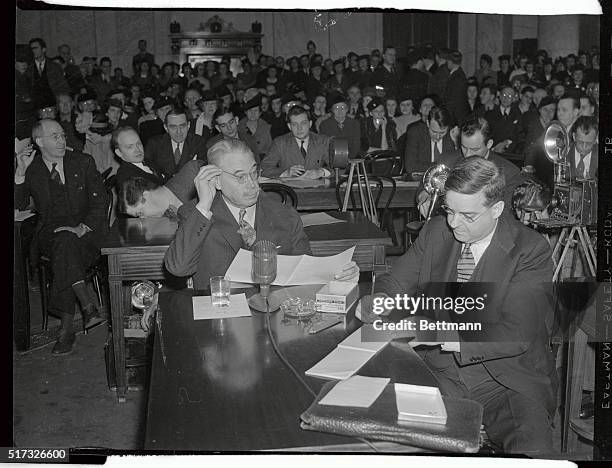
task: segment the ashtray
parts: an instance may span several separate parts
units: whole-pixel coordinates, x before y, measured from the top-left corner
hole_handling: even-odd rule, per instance
[[[286,317],[301,319],[311,317],[317,312],[316,305],[316,301],[311,299],[306,301],[302,301],[300,297],[292,297],[282,302],[280,307]]]

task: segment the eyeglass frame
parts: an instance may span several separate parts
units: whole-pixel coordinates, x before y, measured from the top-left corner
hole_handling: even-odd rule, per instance
[[[241,185],[245,185],[250,178],[254,183],[258,183],[259,179],[261,176],[261,169],[256,167],[254,170],[248,173],[239,175],[220,169],[222,173],[225,173],[235,178],[237,182]]]
[[[463,219],[469,224],[473,224],[485,214],[488,210],[495,205],[488,206],[485,210],[478,214],[473,219],[471,216],[461,212],[456,212],[449,207],[445,203],[440,206],[447,216],[452,216],[459,215]]]
[[[61,137],[61,139],[66,140],[66,138],[67,138],[65,133],[52,133],[54,134],[47,135],[43,134],[42,137],[52,138],[56,141],[59,141]]]

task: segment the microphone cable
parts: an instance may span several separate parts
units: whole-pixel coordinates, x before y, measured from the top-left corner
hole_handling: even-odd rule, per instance
[[[269,306],[268,299],[265,297],[266,307],[266,329],[274,350],[278,357],[289,370],[293,373],[296,378],[312,396],[313,398],[317,398],[317,393],[309,386],[300,373],[286,358],[281,351],[275,338],[272,333],[271,327]],[[371,442],[364,438],[353,436],[349,436],[367,445],[375,452],[379,452],[378,448],[374,446]]]

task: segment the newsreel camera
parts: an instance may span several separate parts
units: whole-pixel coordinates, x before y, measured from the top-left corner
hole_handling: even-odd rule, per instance
[[[570,224],[577,224],[585,226],[595,224],[597,220],[597,180],[574,179],[570,166],[569,156],[570,142],[568,133],[559,121],[552,121],[547,128],[544,137],[544,147],[546,156],[554,165],[554,190],[551,204],[552,208],[551,219],[558,220]]]

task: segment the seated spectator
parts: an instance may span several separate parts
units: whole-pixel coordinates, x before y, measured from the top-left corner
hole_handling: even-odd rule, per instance
[[[157,119],[157,115],[154,108],[156,100],[156,98],[154,94],[150,92],[147,92],[143,94],[141,102],[140,111],[141,114],[137,122],[139,132],[141,132],[141,126],[144,122],[151,121]]]
[[[148,179],[137,177],[130,177],[118,185],[118,208],[120,212],[133,217],[167,217],[171,219],[176,219],[178,209],[184,204],[193,199],[196,195],[194,180],[203,164],[199,159],[187,163],[171,178],[164,185],[160,185]]]
[[[208,152],[210,148],[220,141],[227,140],[239,139],[238,128],[238,119],[231,110],[218,109],[213,117],[213,120],[217,134],[207,140],[206,145],[206,151]]]
[[[580,97],[580,116],[596,116],[597,105],[593,97],[585,94]]]
[[[552,60],[550,58],[546,58],[543,63],[541,72],[539,75],[538,80],[542,86],[548,86],[554,77]]]
[[[541,100],[538,109],[538,117],[531,116],[525,123],[525,153],[524,166],[523,170],[529,174],[533,174],[547,185],[552,187],[553,183],[553,163],[547,158],[544,148],[544,138],[545,130],[553,119],[555,115],[557,105],[555,100],[551,97],[547,96]]]
[[[362,121],[361,131],[362,143],[362,151],[366,153],[377,150],[389,150],[396,151],[397,135],[394,122],[385,116],[385,110],[383,101],[375,97],[367,106],[370,116]]]
[[[475,113],[476,117],[483,117],[486,112],[494,110],[496,106],[496,88],[489,85],[485,85],[481,88],[479,97],[481,105]]]
[[[311,121],[306,110],[302,107],[295,105],[287,112],[287,124],[291,133],[280,136],[275,139],[267,156],[262,162],[262,175],[266,177],[292,177],[301,176],[308,178],[317,179],[323,177],[328,177],[332,174],[329,169],[329,137],[311,132]]]
[[[328,78],[325,86],[328,92],[334,92],[338,93],[343,94],[347,92],[349,86],[351,85],[349,76],[346,72],[344,66],[344,62],[341,58],[333,62],[334,70],[334,75]]]
[[[114,156],[110,143],[112,131],[119,126],[123,111],[121,102],[117,100],[110,100],[104,106],[103,110],[99,112],[95,115],[91,125],[86,132],[86,138],[84,148],[84,152],[89,154],[93,157],[97,169],[101,174],[110,169],[109,175],[114,175],[119,167],[119,163]]]
[[[164,119],[164,127],[166,134],[152,137],[145,147],[145,159],[147,163],[160,169],[166,178],[170,177],[180,170],[187,162],[193,159],[197,159],[206,162],[206,143],[202,137],[188,132],[190,124],[184,111],[173,109],[167,113]]]
[[[164,96],[160,96],[155,101],[153,108],[156,114],[156,118],[152,120],[147,119],[139,125],[139,131],[142,141],[146,148],[150,139],[156,136],[165,134],[164,123],[166,115],[175,107],[175,101],[168,97]]]
[[[498,57],[499,66],[499,70],[497,73],[497,85],[501,87],[501,86],[505,86],[510,84],[510,75],[512,71],[510,63],[510,55],[505,54]]]
[[[431,166],[439,161],[443,154],[454,153],[456,149],[455,145],[449,133],[450,127],[450,116],[448,111],[442,107],[433,107],[428,114],[427,123],[421,121],[414,124],[409,127],[406,133],[406,147],[404,157],[404,165],[406,173],[410,173],[420,171],[425,171]]]
[[[197,89],[191,88],[185,91],[183,104],[184,103],[185,110],[188,120],[195,120],[200,115],[201,111],[196,103],[202,98],[200,93]]]
[[[321,124],[319,133],[331,137],[346,139],[348,143],[348,154],[349,158],[356,158],[360,153],[361,138],[360,131],[360,124],[355,120],[347,117],[348,109],[347,99],[342,95],[334,95],[330,103],[330,110],[333,117],[325,120]]]
[[[61,126],[53,120],[43,119],[36,123],[32,130],[32,139],[39,151],[34,151],[32,146],[27,147],[17,155],[17,167],[15,173],[15,207],[24,210],[32,197],[40,217],[34,239],[33,261],[37,262],[39,253],[50,258],[52,276],[48,306],[51,313],[59,315],[61,319],[59,338],[52,350],[52,354],[67,354],[72,351],[75,340],[73,328],[75,305],[78,299],[83,313],[83,325],[86,330],[103,321],[102,307],[90,286],[85,283],[86,271],[98,259],[100,246],[104,241],[108,232],[107,210],[108,196],[93,160],[89,155],[67,150],[64,132]]]
[[[111,138],[111,148],[116,156],[122,161],[116,173],[116,184],[121,185],[128,179],[132,177],[139,177],[161,186],[165,180],[165,176],[157,167],[149,165],[144,162],[144,148],[138,134],[132,127],[122,126],[113,131]]]
[[[468,105],[468,110],[469,114],[478,114],[480,109],[482,105],[479,100],[479,94],[478,83],[473,79],[468,80],[468,84],[466,92],[466,97]]]
[[[515,98],[515,92],[513,88],[509,86],[504,86],[500,91],[500,106],[492,110],[485,112],[484,118],[489,123],[491,130],[491,136],[494,145],[493,151],[499,153],[510,151],[523,139],[521,133],[521,113],[517,107],[512,105]]]
[[[321,94],[325,95],[325,83],[322,77],[322,72],[323,70],[321,62],[315,62],[311,64],[310,70],[310,74],[307,78],[304,85],[306,93],[306,96],[309,101],[314,101],[317,95]]]
[[[268,112],[263,113],[262,118],[271,125],[270,132],[273,140],[279,136],[289,132],[286,123],[286,115],[282,110],[283,103],[282,102],[282,97],[278,95],[270,96],[270,108]]]
[[[310,246],[299,216],[291,207],[281,204],[259,189],[257,168],[253,155],[243,142],[233,140],[218,142],[210,151],[211,164],[202,168],[196,177],[195,183],[198,194],[198,202],[185,205],[179,209],[179,228],[166,254],[164,262],[169,272],[180,277],[193,275],[194,289],[208,289],[210,276],[224,275],[241,247],[251,249],[256,240],[271,240],[276,246],[279,254],[288,255],[310,254]],[[352,262],[339,269],[335,279],[353,281],[359,276],[359,268]]]
[[[157,92],[158,88],[158,84],[154,78],[151,73],[151,67],[148,62],[144,61],[139,64],[138,72],[132,77],[132,84],[135,84],[139,86],[142,91],[146,90],[154,92]]]
[[[415,112],[414,101],[412,97],[406,94],[403,94],[398,98],[400,115],[392,118],[396,125],[396,131],[399,139],[405,133],[407,128],[413,123],[421,120],[419,114]]]
[[[548,94],[546,90],[542,88],[537,88],[534,90],[533,97],[533,104],[537,110],[538,106],[539,107],[540,102],[544,97],[548,96]]]
[[[240,120],[238,127],[238,131],[239,139],[246,143],[253,153],[258,164],[267,154],[272,144],[272,140],[270,131],[271,127],[266,121],[261,118],[261,96],[257,95],[245,103],[245,107],[246,117]]]
[[[77,132],[75,127],[76,123],[76,114],[73,110],[73,101],[69,95],[62,93],[56,96],[57,109],[58,109],[57,121],[62,127],[66,136],[66,145],[75,151],[82,152],[84,147],[84,135]]]
[[[587,85],[586,94],[589,96],[593,97],[594,100],[598,109],[599,105],[599,82],[595,81],[596,82],[589,82]]]
[[[571,79],[569,82],[569,87],[572,89],[576,89],[581,92],[585,92],[586,90],[584,78],[584,67],[580,64],[573,67],[571,71]]]
[[[478,86],[488,85],[495,86],[497,82],[497,78],[496,74],[492,69],[492,57],[487,54],[481,54],[479,64],[479,68],[480,69],[476,70],[475,76]]]
[[[321,93],[317,93],[313,102],[310,113],[311,121],[313,122],[312,126],[312,130],[318,133],[321,122],[322,122],[332,116],[327,111],[327,102],[326,93],[322,92]]]
[[[372,72],[370,68],[370,56],[366,54],[364,55],[358,56],[358,70],[351,75],[351,79],[359,88],[363,89],[371,85],[372,76]]]
[[[564,85],[561,83],[556,82],[558,83],[551,83],[551,93],[552,97],[556,99],[557,101],[564,95],[566,90]]]
[[[253,71],[251,62],[247,59],[242,59],[242,67],[243,71],[237,75],[237,81],[243,85],[245,89],[254,86],[256,82],[256,75]]]
[[[213,91],[207,90],[202,93],[201,97],[196,103],[201,112],[197,118],[190,121],[190,126],[189,131],[203,137],[206,141],[217,133],[213,119],[218,107],[218,102],[217,97]]]
[[[347,91],[348,116],[352,118],[357,118],[361,108],[360,104],[361,100],[361,88],[357,85],[351,85]]]

